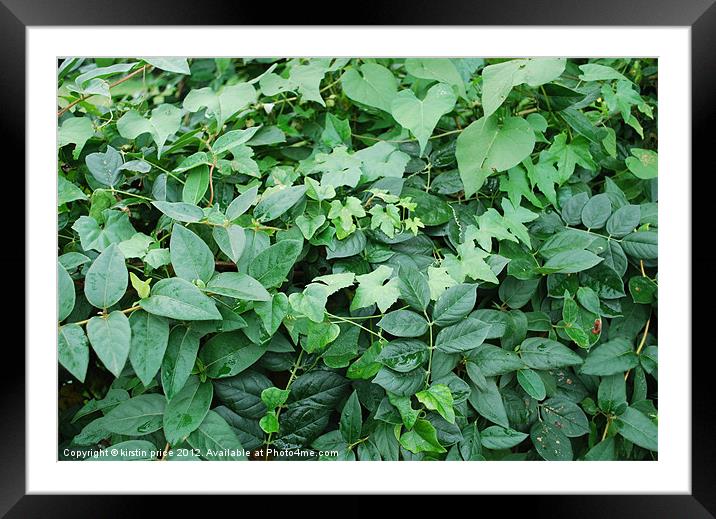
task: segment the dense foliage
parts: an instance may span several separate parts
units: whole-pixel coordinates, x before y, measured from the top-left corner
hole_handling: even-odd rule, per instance
[[[657,64],[653,59],[67,59],[60,64],[58,75],[58,277],[59,289],[60,459],[103,459],[576,460],[655,459],[657,454]]]

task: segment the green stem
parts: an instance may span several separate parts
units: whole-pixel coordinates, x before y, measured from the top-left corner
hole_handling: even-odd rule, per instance
[[[298,369],[301,367],[301,362],[304,351],[302,348],[298,357],[292,368],[289,379],[284,389],[288,390],[295,379],[297,374]],[[268,461],[268,448],[271,444],[273,433],[269,433],[266,443],[265,461]],[[276,418],[278,422],[282,410],[282,407],[279,407],[276,411]]]
[[[433,342],[433,323],[430,319],[428,315],[426,309],[423,313],[429,325],[429,352],[428,365],[426,375],[425,387],[429,387],[430,381],[432,364],[433,352],[435,348]]]
[[[121,313],[128,314],[133,312],[141,308],[138,304],[129,308],[122,310],[120,310]],[[81,326],[86,324],[92,319],[87,319],[85,320],[73,323],[68,323],[65,325],[70,324],[75,324]]]
[[[360,324],[349,319],[344,318],[340,316],[334,315],[328,312],[325,313],[330,317],[336,319],[342,322],[348,323],[358,327],[363,330],[376,337],[379,339],[383,339],[381,335],[374,332],[368,328]]]
[[[153,199],[138,194],[120,190],[114,189],[112,189],[112,192],[134,197],[149,201],[152,201]]]

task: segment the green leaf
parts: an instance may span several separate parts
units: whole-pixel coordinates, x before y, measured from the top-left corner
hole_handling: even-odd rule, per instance
[[[261,393],[261,399],[268,409],[275,409],[279,407],[284,405],[288,398],[290,390],[282,390],[278,388],[274,387],[264,389]]]
[[[591,63],[578,66],[583,73],[579,76],[580,80],[585,82],[596,81],[620,80],[624,80],[628,79],[612,68],[604,65]]]
[[[441,330],[437,335],[435,343],[436,350],[446,353],[464,353],[474,349],[481,345],[486,338],[490,329],[488,324],[478,319],[470,317],[467,317],[455,324],[447,327]]]
[[[442,327],[456,323],[472,311],[476,302],[476,285],[472,284],[460,284],[449,288],[440,296],[435,304],[432,315],[434,324]]]
[[[142,436],[159,430],[162,426],[162,419],[165,409],[166,401],[162,394],[143,394],[122,402],[106,414],[102,421],[103,428],[112,433],[130,436]]]
[[[303,243],[299,240],[291,240],[287,239],[279,242],[269,247],[256,255],[249,265],[248,274],[261,283],[264,287],[269,288],[278,286],[282,284],[291,269],[294,265],[303,248]]]
[[[172,399],[184,386],[194,367],[198,352],[200,335],[190,328],[180,325],[172,329],[169,336],[167,348],[161,364],[161,382],[167,399]]]
[[[387,391],[395,394],[399,396],[409,396],[415,394],[424,384],[426,377],[426,371],[420,367],[406,372],[399,372],[384,366],[377,373],[373,379],[373,383],[378,385]]]
[[[427,281],[424,275],[416,269],[408,266],[401,265],[398,274],[400,294],[400,298],[413,308],[419,311],[425,311],[430,301],[430,289]]]
[[[573,174],[577,165],[582,167],[591,171],[596,171],[597,167],[589,150],[589,141],[581,136],[577,136],[567,144],[567,133],[562,133],[554,137],[553,141],[548,149],[541,152],[539,158],[540,162],[552,164],[556,166],[557,170],[557,181],[560,186],[569,180]]]
[[[192,448],[197,450],[200,456],[205,459],[211,461],[241,461],[247,459],[244,448],[233,429],[217,412],[210,410],[206,415],[198,428],[189,434],[187,441]]]
[[[524,368],[525,364],[516,353],[498,347],[490,344],[482,344],[469,354],[469,360],[479,366],[481,374],[485,377],[490,377],[510,373]]]
[[[573,460],[573,455],[572,446],[570,440],[561,430],[546,422],[536,422],[532,427],[530,431],[530,437],[539,455],[544,459],[548,461],[569,461]]]
[[[237,264],[244,250],[246,242],[245,232],[243,228],[237,225],[231,224],[227,227],[221,226],[215,226],[212,230],[212,234],[215,241],[223,253],[227,255],[231,261]]]
[[[483,83],[482,92],[482,103],[485,117],[490,116],[503,104],[513,87],[525,83],[532,87],[538,86],[556,79],[561,75],[565,68],[566,62],[565,58],[531,58],[529,59],[516,59],[485,67],[482,72]]]
[[[583,207],[581,216],[583,225],[589,229],[598,229],[603,227],[611,215],[612,209],[610,198],[605,192],[591,197]]]
[[[638,358],[631,345],[626,339],[618,337],[600,345],[590,352],[581,368],[581,373],[589,375],[609,376],[618,373],[622,373],[637,366],[638,364]]]
[[[57,203],[58,207],[73,201],[80,200],[87,200],[87,195],[77,186],[61,176],[58,176],[58,198]]]
[[[564,433],[568,437],[577,437],[585,435],[589,433],[589,424],[586,416],[582,410],[574,403],[566,398],[558,396],[551,398],[544,402],[541,408],[541,413],[543,421]]]
[[[560,343],[549,339],[535,337],[527,339],[520,345],[520,355],[525,364],[531,368],[541,370],[570,366],[574,366],[582,364],[582,358],[567,347]]]
[[[118,184],[121,176],[121,172],[120,168],[123,163],[122,157],[118,151],[111,146],[107,146],[106,152],[102,153],[99,152],[90,154],[85,157],[85,162],[87,167],[94,178],[97,182],[104,186],[113,187]]]
[[[479,191],[488,176],[494,173],[507,170],[517,165],[531,153],[535,144],[534,132],[526,120],[515,117],[505,118],[502,125],[498,125],[497,116],[481,117],[469,125],[457,138],[456,155],[460,176],[465,187],[465,196],[470,196]]]
[[[521,369],[517,371],[517,379],[520,386],[524,389],[527,394],[536,400],[540,401],[544,399],[546,395],[546,389],[541,377],[534,371],[530,369]]]
[[[127,318],[121,311],[114,311],[108,315],[92,317],[87,324],[87,334],[92,347],[104,365],[115,377],[119,377],[123,369],[129,354],[131,337],[131,328]]]
[[[343,90],[347,97],[359,103],[372,107],[378,108],[390,114],[393,100],[397,93],[398,81],[390,70],[376,63],[364,63],[356,69],[350,68],[341,76],[341,83]]]
[[[233,149],[249,141],[256,133],[260,127],[252,127],[242,130],[233,130],[225,133],[216,139],[211,149],[214,155],[217,156]]]
[[[235,198],[229,205],[226,210],[226,218],[230,221],[234,221],[247,211],[255,201],[258,193],[258,186],[255,186],[248,189],[243,193]]]
[[[548,259],[543,266],[538,269],[540,273],[547,274],[556,273],[571,274],[590,269],[599,263],[604,259],[587,250],[566,250],[568,251],[558,252]]]
[[[182,192],[182,202],[194,205],[200,203],[209,187],[210,178],[209,169],[206,165],[202,165],[193,169],[187,174],[184,186]]]
[[[75,293],[74,282],[60,262],[58,261],[57,267],[58,283],[58,320],[61,321],[68,317],[74,308],[75,304]]]
[[[657,426],[646,416],[643,413],[632,407],[627,407],[625,411],[615,420],[616,427],[620,435],[635,444],[652,451],[658,451],[658,433]]]
[[[199,356],[204,366],[207,375],[212,378],[220,378],[233,376],[245,370],[256,362],[265,352],[265,348],[250,342],[241,331],[218,333],[208,341],[200,351]]]
[[[58,357],[59,363],[81,382],[84,383],[89,361],[89,344],[84,332],[80,326],[76,324],[69,324],[59,328],[58,341]]]
[[[650,304],[655,301],[658,288],[655,282],[646,277],[640,276],[634,276],[629,281],[629,290],[633,300],[635,303],[646,304]]]
[[[76,144],[71,156],[76,160],[78,159],[87,141],[94,136],[95,132],[91,119],[88,117],[71,117],[64,120],[58,131],[58,147],[62,147],[68,144]]]
[[[405,60],[405,66],[408,73],[418,78],[437,81],[452,86],[461,97],[466,97],[465,85],[462,77],[458,69],[453,60],[444,58],[409,58]]]
[[[441,384],[433,384],[427,389],[416,393],[417,398],[427,409],[436,411],[446,420],[450,423],[455,423],[455,413],[453,407],[453,396],[448,386]]]
[[[276,191],[272,191],[269,195],[261,199],[254,209],[254,217],[259,221],[266,222],[275,220],[288,211],[304,197],[307,188],[305,186],[295,186],[283,188]]]
[[[606,231],[612,236],[620,238],[634,231],[637,226],[638,228],[641,218],[640,206],[628,204],[617,209],[609,218],[606,224]]]
[[[505,407],[502,396],[497,387],[494,378],[487,378],[485,386],[481,388],[475,385],[472,389],[468,401],[479,414],[495,424],[508,428],[509,424]]]
[[[206,243],[201,238],[191,231],[180,225],[174,224],[170,240],[170,253],[172,265],[178,277],[189,281],[200,280],[207,283],[211,278],[214,272],[214,257]]]
[[[413,212],[425,225],[432,226],[441,225],[453,218],[453,212],[449,204],[439,197],[414,188],[405,187],[401,192],[401,196],[405,198],[410,198],[410,201],[418,205]]]
[[[159,57],[155,58],[142,58],[145,62],[157,68],[170,72],[188,75],[190,74],[189,66],[186,58],[172,57]]]
[[[626,165],[631,172],[637,177],[645,180],[657,178],[658,174],[658,155],[655,151],[636,148],[632,148],[630,151],[634,157],[627,157],[625,160]]]
[[[436,453],[446,452],[446,450],[439,442],[437,436],[437,432],[434,427],[429,421],[422,419],[418,419],[415,424],[412,430],[404,432],[400,437],[400,444],[406,449],[413,453],[428,452],[438,452]]]
[[[179,108],[169,104],[161,104],[152,111],[151,117],[146,119],[136,111],[132,110],[125,113],[117,122],[117,130],[122,137],[129,139],[135,139],[139,136],[145,133],[150,133],[157,146],[157,152],[158,158],[161,158],[162,149],[167,139],[180,129],[182,112]]]
[[[395,371],[402,373],[407,373],[424,364],[428,358],[428,348],[426,344],[420,341],[413,339],[404,339],[388,342],[382,349],[376,360]]]
[[[141,300],[139,304],[146,311],[153,314],[180,320],[218,320],[223,319],[212,300],[201,292],[196,286],[181,278],[167,278],[159,281],[152,290],[150,297]]]
[[[442,116],[452,111],[456,101],[456,96],[450,87],[442,83],[438,83],[429,89],[424,99],[420,101],[411,90],[402,90],[392,99],[390,110],[395,120],[414,135],[420,144],[420,155],[424,153],[427,142],[439,120]]]
[[[516,446],[524,441],[529,435],[512,429],[499,426],[490,426],[480,432],[480,441],[485,448],[498,450],[503,449],[509,449]]]
[[[224,296],[245,301],[271,301],[271,296],[261,284],[255,279],[248,275],[236,272],[223,272],[215,275],[209,282],[205,290],[210,293]]]
[[[625,236],[622,240],[621,245],[625,253],[633,258],[647,260],[654,260],[658,258],[658,232],[651,230],[634,232]]]
[[[200,426],[208,412],[213,395],[213,386],[211,382],[200,382],[198,377],[194,376],[190,378],[182,389],[167,403],[163,418],[163,427],[167,442],[173,445],[182,441]]]
[[[169,340],[169,322],[164,318],[140,310],[133,312],[129,319],[131,331],[131,338],[129,356],[130,362],[136,374],[145,386],[149,386],[151,382],[160,369]]]
[[[420,337],[428,331],[428,324],[425,318],[414,312],[407,310],[397,310],[388,313],[377,323],[382,329],[397,337]]]
[[[218,94],[209,87],[191,90],[184,99],[183,104],[183,108],[190,112],[197,112],[202,108],[206,108],[206,115],[215,119],[217,124],[217,128],[221,128],[227,120],[242,109],[257,101],[257,93],[253,85],[246,83],[240,83],[230,86],[226,86]]]
[[[195,205],[182,202],[153,201],[152,204],[163,213],[175,220],[188,223],[197,222],[203,219],[204,215],[202,209]]]
[[[87,300],[94,306],[98,308],[109,308],[118,302],[124,294],[128,285],[128,274],[124,256],[116,244],[111,244],[98,256],[88,270],[85,278],[84,291]]]
[[[390,278],[394,270],[390,267],[382,265],[369,274],[360,275],[355,278],[359,285],[350,306],[351,310],[363,308],[376,303],[381,312],[386,312],[397,300],[400,296],[399,282],[396,277]]]
[[[362,416],[360,403],[355,390],[348,399],[341,413],[339,425],[340,433],[346,443],[351,444],[357,442],[360,438],[362,426]]]

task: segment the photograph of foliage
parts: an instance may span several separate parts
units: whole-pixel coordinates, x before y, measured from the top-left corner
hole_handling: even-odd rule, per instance
[[[68,58],[58,63],[58,460],[656,460],[658,447],[657,290],[657,60],[637,58],[286,58]]]

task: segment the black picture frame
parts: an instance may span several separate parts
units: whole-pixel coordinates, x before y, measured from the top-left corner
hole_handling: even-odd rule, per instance
[[[23,149],[32,144],[25,140],[26,27],[49,25],[204,25],[291,24],[330,25],[337,23],[394,25],[472,25],[687,26],[691,28],[692,102],[692,171],[702,173],[692,199],[692,238],[708,235],[710,205],[704,182],[714,177],[716,134],[714,130],[716,79],[716,6],[713,0],[655,0],[580,2],[565,0],[503,0],[489,3],[476,0],[442,0],[438,2],[395,0],[391,3],[336,16],[343,9],[338,3],[300,7],[297,13],[268,8],[264,3],[232,2],[223,7],[218,1],[194,2],[175,0],[138,1],[134,0],[0,0],[0,81],[2,93],[0,122],[5,148],[12,151],[12,174],[16,181],[25,167]],[[714,424],[716,408],[712,403],[710,351],[712,341],[698,342],[693,334],[692,363],[692,495],[547,496],[481,496],[480,509],[489,503],[503,509],[508,498],[510,515],[528,512],[530,516],[619,518],[656,517],[707,518],[716,515],[716,448]],[[32,447],[25,444],[25,354],[16,341],[5,340],[3,360],[15,368],[3,370],[0,380],[1,425],[0,434],[0,515],[11,518],[46,517],[125,517],[138,511],[138,496],[25,496],[25,452]],[[711,304],[697,304],[696,293],[692,294],[692,323],[683,323],[686,338],[710,322]],[[692,271],[706,277],[714,260],[692,252]],[[341,510],[369,513],[370,508],[359,505],[356,496],[344,499]],[[6,274],[17,273],[19,258],[5,256]],[[31,239],[17,223],[23,235],[14,239],[16,244]],[[690,340],[664,347],[690,348]],[[32,314],[25,315],[26,326],[32,326]],[[19,198],[16,186],[10,195]],[[409,501],[401,502],[403,513]],[[172,498],[180,506],[185,500]],[[683,282],[691,284],[691,279],[685,276]],[[25,276],[39,274],[25,271]],[[14,214],[25,214],[22,208]]]

